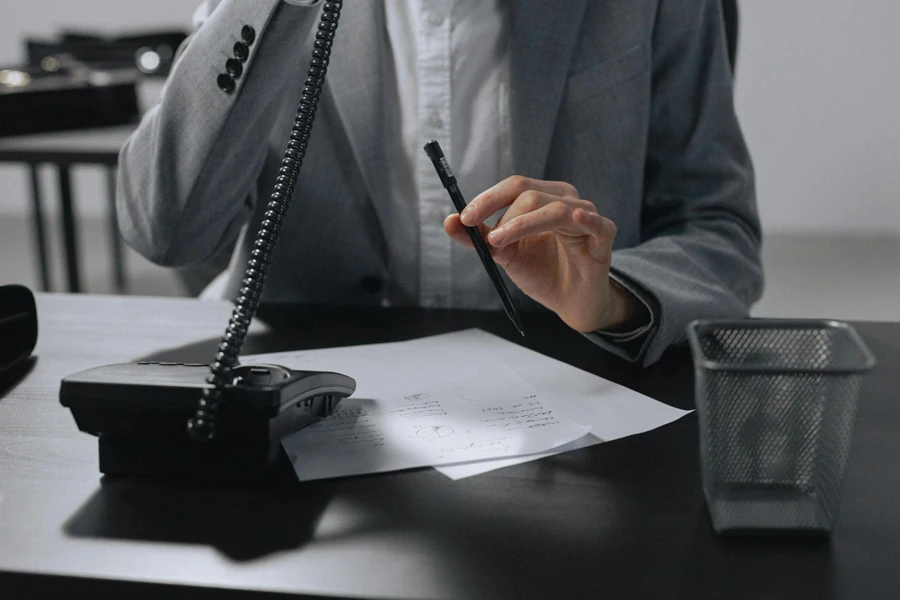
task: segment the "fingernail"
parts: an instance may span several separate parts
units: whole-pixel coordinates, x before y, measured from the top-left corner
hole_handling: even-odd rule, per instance
[[[461,221],[465,224],[471,224],[475,219],[475,210],[469,204],[462,212],[460,216]]]
[[[502,243],[505,233],[505,228],[501,227],[494,230],[490,233],[488,237],[490,242],[495,245]]]

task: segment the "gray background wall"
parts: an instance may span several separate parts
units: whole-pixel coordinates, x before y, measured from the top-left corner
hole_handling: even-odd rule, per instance
[[[900,89],[900,39],[895,30],[900,18],[900,3],[896,0],[819,0],[815,2],[786,2],[782,0],[745,0],[742,4],[742,34],[738,68],[737,109],[757,167],[760,209],[767,232],[848,233],[867,235],[900,234]],[[0,21],[0,65],[20,60],[20,41],[24,33],[49,33],[62,25],[107,29],[166,25],[187,26],[198,0],[43,0],[37,1],[3,0],[3,17]],[[0,166],[0,216],[25,213],[27,193],[24,170]],[[81,169],[76,182],[82,214],[101,214],[102,178],[89,169]]]
[[[877,233],[900,233],[900,38],[895,31],[900,19],[900,3],[896,0],[818,0],[814,1],[744,0],[741,4],[743,22],[738,61],[736,106],[757,167],[760,210],[769,231]]]

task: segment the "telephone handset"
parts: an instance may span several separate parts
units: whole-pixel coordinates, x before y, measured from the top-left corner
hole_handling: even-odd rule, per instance
[[[329,414],[341,400],[355,392],[355,380],[341,374],[297,371],[274,365],[238,365],[238,357],[259,304],[268,267],[304,159],[328,65],[343,0],[324,2],[305,83],[277,179],[254,243],[231,319],[210,365],[143,362],[99,367],[64,378],[60,388],[60,402],[71,410],[80,429],[99,436],[100,470],[105,473],[212,478],[244,478],[262,475],[274,463],[282,437]]]

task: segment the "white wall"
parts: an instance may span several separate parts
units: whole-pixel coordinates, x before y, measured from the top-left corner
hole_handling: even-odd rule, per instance
[[[743,0],[737,88],[737,109],[756,164],[760,208],[766,232],[900,234],[900,38],[895,31],[900,19],[900,0],[821,0],[815,1]],[[43,0],[37,1],[1,0],[4,6],[0,27],[0,65],[20,60],[20,41],[24,33],[49,33],[64,25],[109,29],[122,27],[187,26],[198,0]],[[25,211],[27,194],[24,171],[0,166],[0,214]],[[98,173],[82,172],[76,180],[80,211],[98,213],[102,210],[102,180]],[[53,189],[50,179],[44,188]]]
[[[742,22],[738,60],[736,105],[757,169],[759,207],[767,232],[844,232],[868,234],[900,233],[900,35],[896,34],[900,17],[900,0],[820,0],[816,1],[746,0],[740,3]]]

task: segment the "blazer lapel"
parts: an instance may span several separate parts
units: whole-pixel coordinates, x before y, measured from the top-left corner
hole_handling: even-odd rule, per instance
[[[549,3],[545,0],[513,0],[511,10],[510,77],[510,108],[513,166],[517,174],[538,178],[544,177],[549,148],[564,87],[580,29],[587,0],[572,0]],[[390,196],[387,165],[383,151],[385,139],[399,134],[387,126],[381,50],[385,33],[384,8],[382,2],[357,2],[343,11],[332,54],[326,85],[330,91],[351,143],[354,156],[374,204],[382,215]]]
[[[548,2],[544,0],[516,0],[512,6],[510,58],[511,128],[513,164],[516,174],[543,179],[551,140],[562,95],[586,5],[586,0],[569,0],[565,2]]]
[[[353,2],[347,4],[342,12],[332,51],[326,83],[350,142],[352,151],[373,202],[380,208],[386,208],[384,204],[390,199],[388,171],[383,149],[387,136],[398,135],[387,126],[382,59],[383,38],[385,34],[384,9],[382,2]]]

